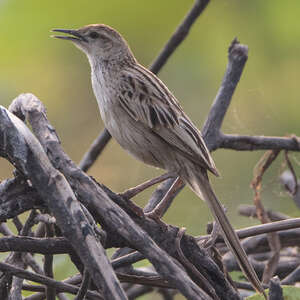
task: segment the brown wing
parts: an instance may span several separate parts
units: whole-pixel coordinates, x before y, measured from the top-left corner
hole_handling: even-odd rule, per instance
[[[218,172],[199,130],[194,126],[190,119],[186,116],[181,107],[176,99],[163,83],[153,74],[142,66],[138,65],[128,71],[124,70],[121,75],[119,100],[121,105],[128,114],[134,119],[141,122],[150,127],[155,134],[172,146],[183,155],[192,161],[209,170],[217,176]]]

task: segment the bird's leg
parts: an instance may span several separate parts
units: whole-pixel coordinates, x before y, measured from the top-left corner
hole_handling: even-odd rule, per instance
[[[213,224],[213,228],[211,233],[209,237],[202,241],[201,246],[207,249],[209,249],[215,246],[217,240],[220,234],[220,225],[216,222],[214,220]]]
[[[159,176],[149,180],[135,187],[129,189],[124,192],[119,194],[120,196],[126,200],[131,208],[139,217],[143,217],[144,215],[143,209],[142,209],[130,200],[132,198],[146,189],[169,178],[175,177],[175,174],[171,173],[170,171]]]
[[[164,181],[169,178],[174,177],[175,177],[175,174],[170,172],[168,172],[149,180],[135,187],[131,188],[120,194],[120,196],[128,200],[132,198],[141,192],[150,187],[156,184]]]
[[[212,224],[212,230],[209,237],[205,239],[202,243],[202,246],[205,248],[209,249],[215,246],[216,242],[218,238],[221,234],[221,230],[220,226],[218,222],[214,221]],[[224,205],[222,205],[225,212],[225,214],[227,210]]]
[[[184,184],[184,183],[180,177],[177,177],[176,179],[163,198],[151,212],[147,213],[144,215],[153,219],[165,228],[168,226],[159,218],[161,218],[165,210],[169,205],[170,201],[172,201],[173,197],[173,196]]]

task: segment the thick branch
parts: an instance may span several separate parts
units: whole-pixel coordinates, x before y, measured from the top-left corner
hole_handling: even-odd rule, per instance
[[[24,181],[25,179],[20,176],[13,179],[4,180],[0,184],[0,221],[4,222],[9,218],[13,218],[21,214],[26,211],[31,209],[35,207],[41,207],[45,205],[41,198],[32,187],[31,187]]]
[[[6,153],[21,172],[29,178],[33,185],[38,191],[41,197],[47,201],[48,206],[56,219],[58,225],[64,234],[68,239],[88,269],[94,281],[108,298],[117,299],[127,299],[109,263],[104,250],[98,242],[93,233],[93,229],[89,224],[74,194],[64,176],[52,166],[41,145],[21,120],[2,107],[0,109],[0,153]],[[40,106],[42,115],[45,115],[45,110]]]
[[[79,169],[63,151],[53,128],[49,123],[44,112],[45,111],[40,101],[31,94],[21,95],[21,96],[14,101],[10,108],[19,115],[25,115],[29,121],[34,132],[42,144],[53,164],[63,172],[70,184],[81,200],[90,211],[97,215],[101,224],[106,231],[113,236],[117,234],[132,247],[138,250],[146,256],[153,264],[160,275],[166,279],[171,283],[176,284],[178,289],[187,297],[191,299],[207,299],[207,295],[203,292],[171,258],[167,253],[157,246],[147,233],[139,228],[124,210],[128,210],[128,203],[124,202],[122,209],[110,199],[101,186],[96,183]],[[227,285],[227,293],[231,289]],[[76,238],[74,231],[72,238]],[[122,198],[117,198],[120,203]],[[140,216],[137,220],[141,221]],[[134,213],[133,216],[137,217]]]

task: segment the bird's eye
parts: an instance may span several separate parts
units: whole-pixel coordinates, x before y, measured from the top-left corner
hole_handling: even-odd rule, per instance
[[[99,37],[99,34],[97,32],[93,31],[91,33],[90,31],[89,37],[93,39],[95,39]]]

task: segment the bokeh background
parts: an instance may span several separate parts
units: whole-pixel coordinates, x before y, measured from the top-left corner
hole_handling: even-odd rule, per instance
[[[90,82],[90,70],[86,57],[70,43],[50,38],[50,28],[77,28],[90,23],[106,23],[120,31],[128,41],[138,60],[146,66],[151,63],[191,6],[193,1],[174,0],[170,1],[112,0],[108,1],[90,0],[41,1],[37,0],[0,0],[0,104],[7,107],[18,94],[25,92],[34,93],[47,107],[48,117],[56,129],[65,150],[78,163],[93,140],[103,128]],[[260,1],[214,0],[193,27],[188,37],[171,58],[159,75],[178,99],[197,126],[201,128],[211,104],[219,88],[227,63],[227,49],[234,36],[249,47],[249,58],[223,126],[223,132],[256,135],[280,135],[299,134],[300,27],[299,23],[300,1],[271,0]],[[228,214],[236,228],[257,223],[253,220],[237,216],[238,204],[251,204],[253,195],[250,185],[254,167],[263,152],[237,152],[226,150],[219,150],[212,154],[222,175],[221,179],[212,179],[217,194],[228,209]],[[89,173],[115,191],[122,191],[162,172],[137,162],[112,141]],[[178,197],[164,218],[166,222],[187,228],[188,232],[195,235],[204,234],[206,224],[211,218],[206,205],[186,188]],[[298,216],[299,212],[278,183],[278,176],[284,168],[282,155],[268,172],[263,183],[263,200],[266,207],[281,211],[292,216]],[[5,160],[0,159],[0,180],[10,177],[13,169]],[[58,267],[56,272],[62,279],[69,271],[65,258],[57,259]],[[144,205],[152,190],[142,193],[135,200],[137,204]],[[292,161],[297,171],[300,158],[297,154],[291,154]]]

